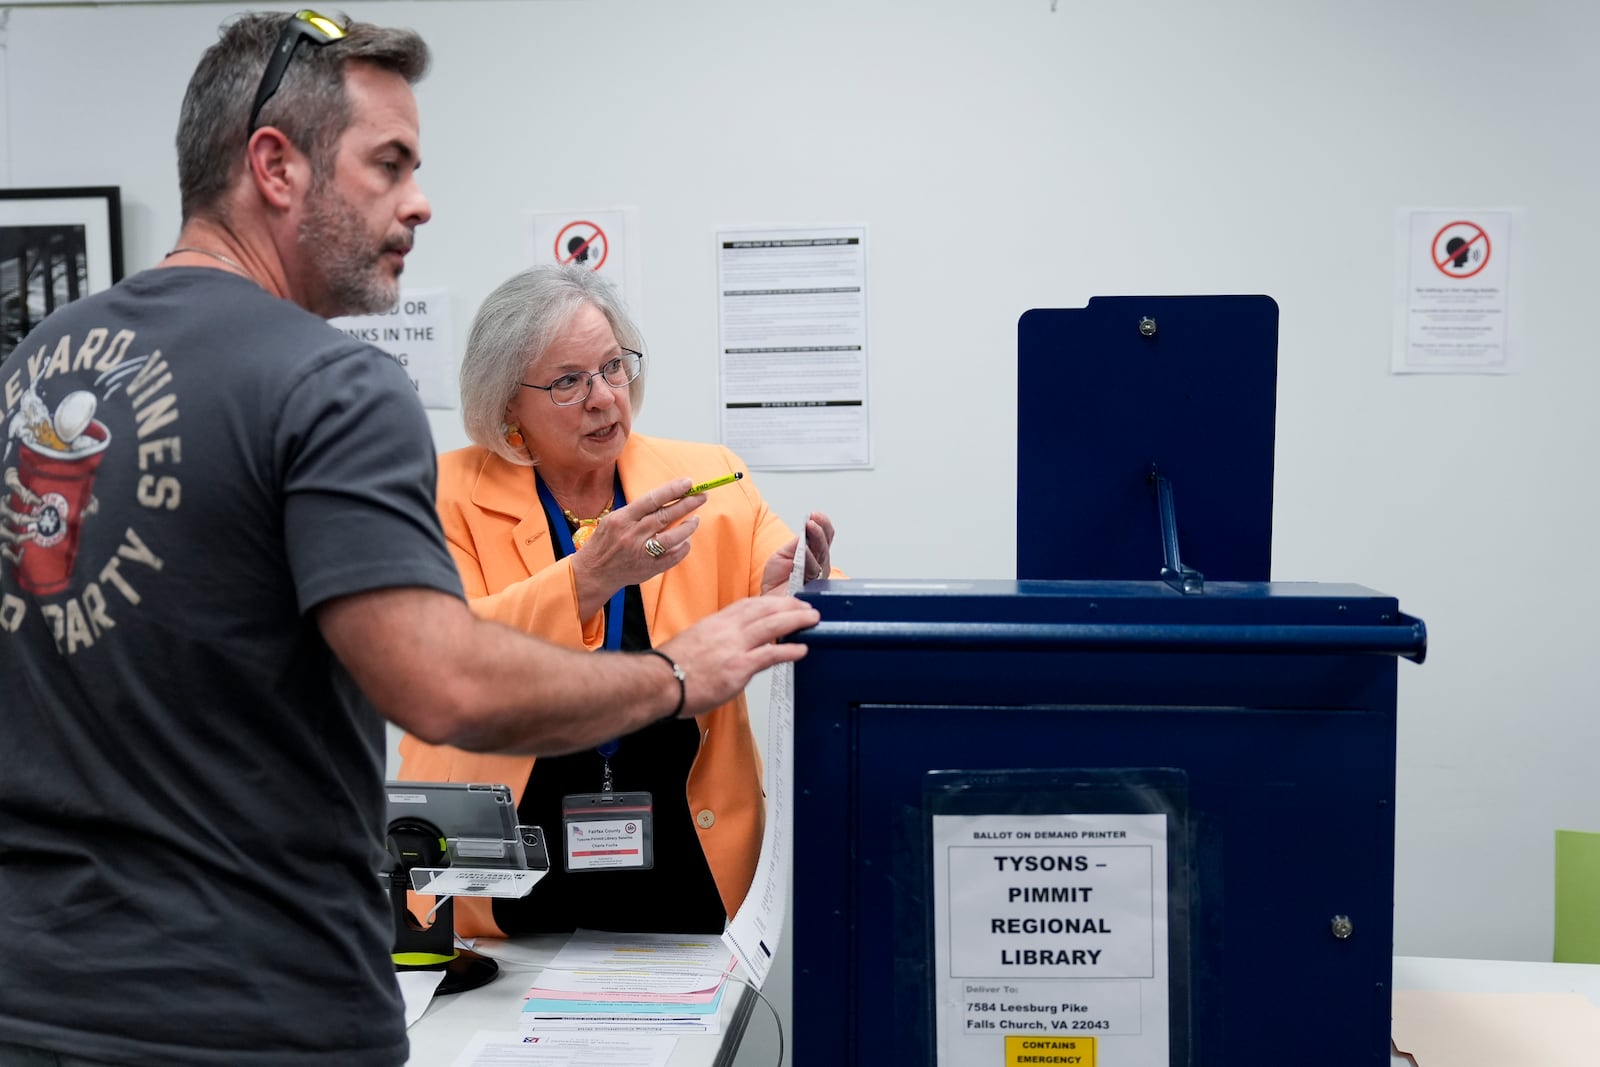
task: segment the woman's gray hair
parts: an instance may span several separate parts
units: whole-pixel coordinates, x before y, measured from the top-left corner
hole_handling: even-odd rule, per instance
[[[473,442],[511,462],[526,466],[539,461],[524,448],[514,448],[505,441],[506,413],[529,365],[542,356],[584,305],[593,306],[605,316],[620,347],[643,353],[642,337],[613,286],[594,271],[576,266],[547,265],[523,270],[500,285],[481,304],[474,319],[462,361],[459,379],[464,428]],[[630,407],[636,414],[643,405],[646,376],[644,370],[629,386]]]

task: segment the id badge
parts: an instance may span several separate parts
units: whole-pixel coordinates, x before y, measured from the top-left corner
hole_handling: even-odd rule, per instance
[[[563,814],[565,868],[568,873],[599,870],[644,870],[653,868],[653,818],[652,797],[649,792],[603,792],[565,795],[562,800]]]

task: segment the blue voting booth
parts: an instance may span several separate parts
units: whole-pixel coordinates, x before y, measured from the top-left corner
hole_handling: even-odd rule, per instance
[[[813,583],[804,594],[823,614],[795,671],[794,830],[794,1048],[798,1064],[995,1064],[1202,1065],[1285,1061],[1331,1067],[1388,1063],[1392,936],[1397,660],[1424,658],[1426,630],[1391,597],[1356,585],[1269,582],[1277,307],[1267,297],[1098,298],[1082,309],[1028,311],[1019,322],[1018,580],[838,581]]]

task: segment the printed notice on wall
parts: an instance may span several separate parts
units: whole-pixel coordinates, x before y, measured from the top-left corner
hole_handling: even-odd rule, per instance
[[[717,231],[721,441],[756,469],[838,469],[871,467],[871,441],[867,395],[866,230],[864,226],[724,230]]]
[[[1506,373],[1512,370],[1521,325],[1514,244],[1522,227],[1520,213],[1514,210],[1425,211],[1404,209],[1397,213],[1396,236],[1397,284],[1392,363],[1394,373]]]
[[[531,211],[527,213],[527,261],[536,266],[552,264],[578,267],[601,275],[616,288],[625,305],[634,308],[641,288],[639,280],[639,258],[634,252],[631,234],[638,232],[637,209],[629,206],[605,209],[577,209],[557,211]]]
[[[387,312],[368,315],[338,317],[329,320],[330,324],[348,335],[370,343],[388,353],[404,367],[425,408],[454,409],[459,402],[448,290],[430,289],[402,292],[399,302]]]
[[[1162,814],[936,815],[932,817],[937,1045],[939,1067],[987,1067],[1013,1063],[1132,1067],[1167,1067],[1169,1055],[1167,820]]]

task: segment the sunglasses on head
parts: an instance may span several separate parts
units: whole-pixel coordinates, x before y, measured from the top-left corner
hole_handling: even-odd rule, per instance
[[[314,45],[321,46],[347,36],[346,30],[335,21],[312,10],[304,9],[294,14],[284,25],[264,73],[253,103],[246,132],[252,134],[257,130],[260,112],[269,99],[277,92],[298,44],[303,40],[310,40]]]

